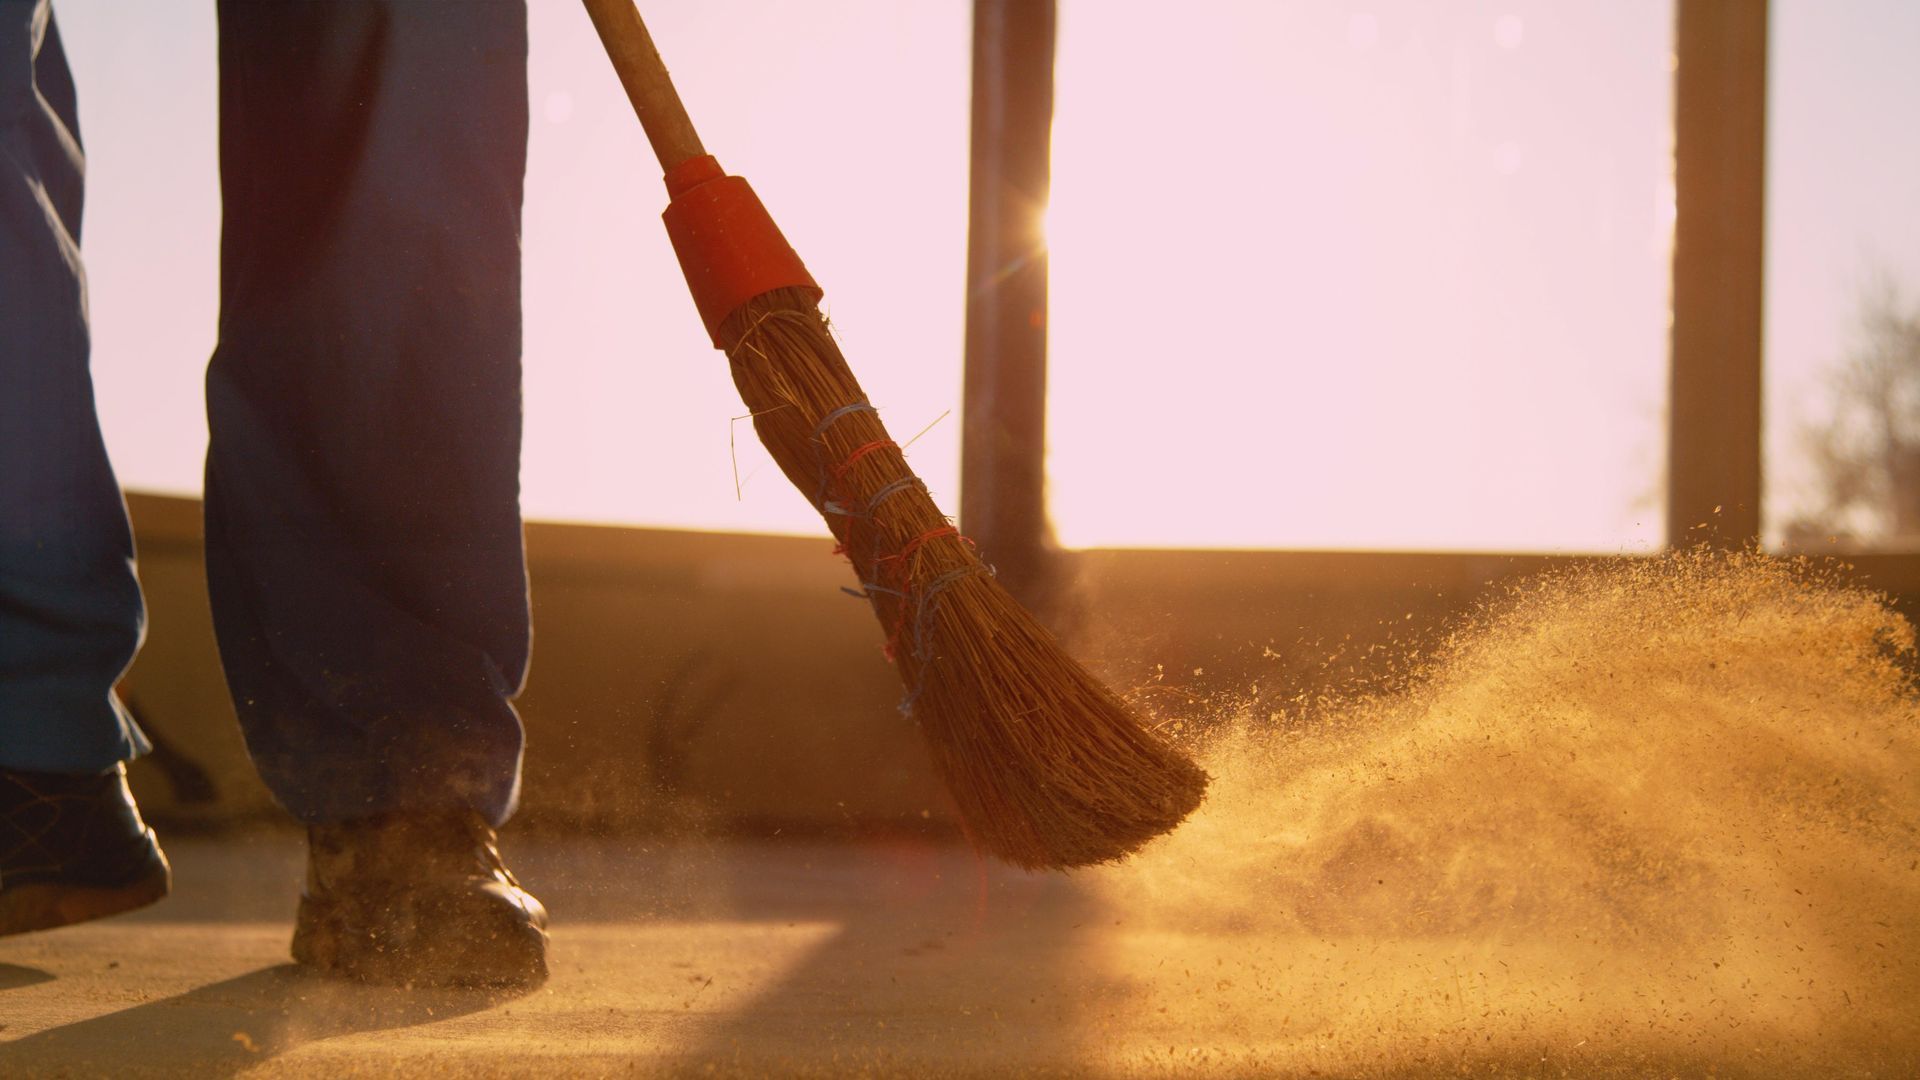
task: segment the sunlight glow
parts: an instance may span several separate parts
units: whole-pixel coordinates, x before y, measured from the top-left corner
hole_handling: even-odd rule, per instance
[[[1204,0],[1172,9],[1140,0],[1062,0],[1053,202],[1043,215],[1052,273],[1049,473],[1060,534],[1071,544],[1638,550],[1660,540],[1672,196],[1672,0],[1238,2]],[[756,185],[821,282],[855,368],[901,437],[959,405],[964,303],[969,11],[965,0],[846,0],[807,6],[768,0],[656,0],[647,12],[710,146]],[[662,200],[657,171],[576,0],[531,0],[531,138],[525,222],[526,510],[535,517],[818,535],[822,526],[748,436],[740,440],[743,498],[736,499],[728,437],[739,408],[722,359],[703,340],[657,222]],[[57,13],[77,80],[89,174],[86,233],[97,399],[116,469],[131,488],[197,493],[205,439],[200,378],[216,329],[219,234],[212,6],[57,0]],[[1912,4],[1782,2],[1776,24],[1767,311],[1769,482],[1780,506],[1807,482],[1798,413],[1846,347],[1860,276],[1874,260],[1912,281],[1914,140],[1892,138],[1887,102],[1911,101]],[[913,464],[953,509],[961,424],[941,423],[913,446]]]

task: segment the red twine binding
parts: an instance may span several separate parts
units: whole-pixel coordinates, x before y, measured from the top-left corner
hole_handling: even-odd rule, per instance
[[[899,593],[897,616],[883,646],[883,653],[890,662],[896,662],[900,645],[907,631],[913,610],[911,581],[913,556],[926,544],[945,537],[955,537],[970,548],[975,546],[970,539],[960,534],[958,528],[949,524],[931,529],[911,539],[894,554],[874,557],[871,569],[874,576],[883,580],[892,577],[886,584]],[[841,461],[826,468],[827,478],[824,488],[837,488],[842,484],[853,467],[863,458],[877,451],[888,448],[899,449],[898,444],[889,437],[865,443],[851,451]],[[834,554],[852,558],[850,542],[842,542],[834,547]],[[844,493],[836,491],[834,495],[838,498]]]
[[[833,479],[838,480],[843,479],[853,466],[864,456],[881,449],[891,447],[897,448],[897,444],[891,439],[882,439],[870,442],[857,448],[831,470]]]

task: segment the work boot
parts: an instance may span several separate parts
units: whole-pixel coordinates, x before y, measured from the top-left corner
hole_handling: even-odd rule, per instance
[[[124,765],[118,765],[100,774],[43,773],[0,769],[0,936],[52,928],[109,916],[148,905],[168,895],[171,871],[151,829],[144,823],[127,786]]]
[[[292,946],[293,959],[319,971],[373,983],[414,986],[534,986],[546,980],[547,913],[539,901],[523,889],[501,860],[495,832],[476,811],[460,808],[425,813],[393,814],[341,824],[310,826],[307,884],[300,902]]]

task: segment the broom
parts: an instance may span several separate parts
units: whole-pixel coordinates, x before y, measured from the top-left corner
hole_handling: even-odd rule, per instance
[[[886,650],[907,690],[901,709],[920,723],[937,769],[960,811],[963,827],[975,847],[1026,869],[1074,867],[1116,860],[1178,824],[1200,803],[1207,774],[1142,726],[1118,697],[1088,673],[996,580],[971,543],[943,515],[864,395],[817,307],[822,293],[743,178],[728,176],[702,146],[632,0],[583,0],[663,168],[670,201],[663,220],[714,346],[724,351],[757,433],[786,476],[823,515],[886,633]]]

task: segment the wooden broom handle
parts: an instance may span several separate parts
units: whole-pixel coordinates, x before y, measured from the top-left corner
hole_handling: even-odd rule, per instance
[[[582,0],[652,146],[664,172],[688,160],[707,154],[671,81],[670,76],[632,0]]]

